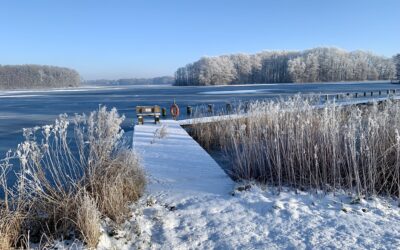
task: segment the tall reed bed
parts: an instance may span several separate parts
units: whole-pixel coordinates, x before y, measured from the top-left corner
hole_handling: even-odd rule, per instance
[[[31,242],[41,242],[43,246],[55,238],[67,238],[78,236],[91,248],[96,247],[100,234],[100,218],[106,216],[118,223],[122,221],[128,213],[128,204],[138,199],[144,189],[145,179],[137,157],[124,142],[121,125],[125,117],[119,115],[116,109],[108,110],[103,106],[89,115],[76,115],[71,120],[65,115],[60,115],[54,124],[24,130],[25,141],[17,146],[17,150],[8,152],[6,158],[0,161],[0,191],[4,194],[4,198],[0,200],[0,249],[7,249],[14,247],[24,248]],[[14,185],[8,186],[8,180],[14,169],[17,180]]]
[[[290,186],[303,189],[315,188],[327,191],[334,191],[340,189],[347,189],[358,195],[373,195],[380,194],[400,196],[400,103],[395,101],[389,101],[367,105],[340,106],[334,103],[328,103],[321,107],[316,107],[313,99],[296,96],[288,100],[251,103],[247,115],[239,114],[228,119],[205,123],[195,121],[191,129],[193,136],[208,150],[221,150],[230,161],[232,174],[236,179],[253,180],[278,186]]]

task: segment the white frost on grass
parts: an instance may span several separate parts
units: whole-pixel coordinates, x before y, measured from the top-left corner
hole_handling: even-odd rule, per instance
[[[106,249],[111,245],[119,249],[149,248],[154,249],[236,249],[240,248],[255,249],[298,249],[317,248],[394,249],[400,247],[400,209],[393,200],[380,198],[359,201],[355,204],[345,193],[335,195],[312,192],[304,192],[287,189],[278,194],[274,188],[252,186],[241,192],[234,188],[239,186],[229,179],[210,156],[175,122],[168,121],[168,137],[151,144],[155,129],[160,127],[156,125],[135,126],[134,147],[142,154],[144,167],[150,179],[147,192],[138,205],[134,205],[132,217],[120,234],[132,236],[129,240],[113,240],[101,238],[99,249]]]
[[[180,120],[178,122],[181,126],[185,126],[197,123],[206,123],[215,122],[233,119],[239,119],[248,117],[248,113],[243,112],[239,113],[235,113],[226,115],[210,116],[198,117]],[[388,100],[389,98],[393,100],[400,100],[400,95],[389,95],[391,96],[379,97],[368,97],[348,99],[340,99],[335,101],[336,105],[341,106],[348,106],[353,105],[366,104]],[[314,109],[320,109],[325,107],[325,104],[314,105]]]

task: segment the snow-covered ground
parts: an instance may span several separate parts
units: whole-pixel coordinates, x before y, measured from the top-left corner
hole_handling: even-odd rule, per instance
[[[241,192],[236,190],[232,193],[210,194],[201,194],[189,196],[185,198],[164,200],[168,194],[148,194],[156,198],[156,204],[147,206],[143,204],[135,210],[135,223],[138,227],[140,234],[138,244],[145,248],[160,249],[326,249],[398,249],[400,245],[400,220],[399,209],[394,203],[380,199],[363,200],[358,204],[351,204],[351,199],[343,194],[337,196],[320,194],[312,194],[305,192],[284,191],[279,194],[274,189],[266,187],[262,188],[252,186],[250,190]],[[176,210],[171,210],[168,206],[172,200]]]
[[[98,248],[134,249],[140,247],[146,249],[301,249],[319,248],[370,249],[393,249],[400,248],[400,209],[395,201],[388,198],[376,198],[354,202],[351,197],[343,193],[333,195],[314,191],[306,192],[287,189],[278,193],[275,188],[253,185],[237,184],[230,180],[212,158],[174,121],[166,121],[161,125],[143,125],[135,127],[134,138],[134,148],[141,154],[144,166],[149,178],[148,188],[146,193],[139,203],[132,206],[132,217],[113,237],[103,234]],[[160,132],[166,128],[166,137],[161,139]]]

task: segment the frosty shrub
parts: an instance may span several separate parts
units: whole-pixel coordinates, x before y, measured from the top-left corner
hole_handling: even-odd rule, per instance
[[[88,115],[76,115],[70,120],[66,114],[60,115],[53,125],[49,125],[24,130],[25,141],[18,145],[16,152],[9,152],[6,158],[0,162],[0,191],[4,193],[4,198],[1,202],[2,213],[13,214],[20,214],[24,219],[19,221],[19,226],[12,227],[17,229],[8,242],[15,246],[20,243],[19,239],[22,235],[34,242],[43,241],[43,234],[47,239],[56,238],[67,238],[74,234],[78,235],[90,246],[96,246],[98,239],[100,224],[100,215],[105,215],[115,220],[119,219],[126,210],[128,203],[138,199],[144,188],[144,175],[134,152],[128,148],[123,139],[123,131],[120,126],[124,119],[115,108],[108,111],[104,106]],[[20,169],[16,173],[17,182],[12,186],[7,186],[7,179],[12,167],[11,160],[18,160]],[[114,202],[119,204],[117,215],[115,211]],[[3,230],[8,230],[0,226],[0,232],[3,236]],[[107,201],[113,204],[106,206]],[[4,221],[2,216],[0,224]]]
[[[230,119],[207,123],[195,123],[191,129],[193,135],[205,148],[213,150],[222,150],[225,156],[230,160],[232,176],[238,179],[253,180],[274,185],[281,187],[285,185],[303,189],[316,188],[331,191],[339,189],[347,189],[358,195],[370,195],[383,194],[400,196],[400,103],[396,101],[389,101],[367,105],[340,106],[334,103],[328,103],[321,107],[316,108],[312,99],[296,96],[288,100],[261,102],[254,102],[250,105],[248,113],[244,116],[234,117]]]
[[[113,158],[108,161],[102,162],[101,166],[97,168],[97,171],[90,175],[90,190],[97,201],[98,207],[102,213],[117,222],[121,222],[129,212],[128,208],[128,204],[138,199],[141,195],[144,189],[145,183],[144,173],[138,162],[138,158],[129,150],[119,150]]]

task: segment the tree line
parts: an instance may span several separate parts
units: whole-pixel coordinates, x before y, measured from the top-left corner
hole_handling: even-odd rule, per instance
[[[0,64],[0,89],[34,89],[47,88],[70,87],[75,87],[80,85],[81,80],[80,76],[78,72],[72,69],[60,67],[53,66],[35,65],[7,65],[1,66]]]
[[[173,84],[175,80],[174,77],[170,76],[160,76],[162,77],[146,78],[128,78],[113,80],[104,79],[92,80],[88,80],[84,82],[84,84],[93,85],[158,85],[169,84]]]
[[[393,59],[376,55],[370,52],[360,51],[356,51],[348,52],[342,49],[334,48],[321,47],[303,51],[266,51],[254,54],[239,54],[225,55],[214,57],[204,57],[199,60],[178,69],[175,74],[175,85],[213,85],[228,84],[251,83],[277,83],[300,82],[322,82],[345,81],[386,80],[393,78],[396,74],[396,67]]]
[[[397,80],[400,80],[400,54],[398,54],[394,56],[394,59],[393,57],[396,66],[397,76]]]

